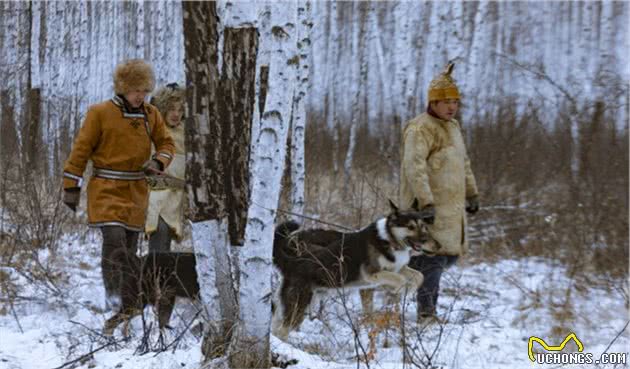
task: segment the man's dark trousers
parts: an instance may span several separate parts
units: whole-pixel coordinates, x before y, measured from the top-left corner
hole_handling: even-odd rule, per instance
[[[115,308],[120,302],[120,295],[122,282],[129,279],[125,274],[132,272],[131,262],[137,251],[138,236],[140,232],[131,231],[121,226],[103,226],[101,230],[103,238],[101,263],[104,285],[107,297],[107,303],[111,308]]]
[[[410,267],[423,273],[424,277],[424,282],[417,291],[417,309],[419,317],[436,315],[436,309],[439,292],[439,288],[441,276],[444,270],[454,264],[458,260],[458,256],[449,256],[443,255],[431,256],[422,255],[420,256],[412,257],[409,264]]]

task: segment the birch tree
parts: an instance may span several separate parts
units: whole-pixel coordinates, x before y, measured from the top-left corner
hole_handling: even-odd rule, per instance
[[[298,19],[296,36],[297,38],[298,66],[298,70],[296,74],[296,82],[297,86],[294,94],[293,103],[291,136],[290,161],[291,166],[290,171],[291,185],[290,194],[291,212],[298,214],[302,214],[304,210],[305,200],[305,194],[304,190],[306,173],[304,144],[305,140],[306,106],[306,98],[309,85],[310,67],[310,55],[311,45],[310,34],[313,23],[312,18],[312,4],[308,1],[298,0]]]
[[[327,128],[333,132],[333,142],[334,146],[332,152],[332,160],[333,172],[336,176],[338,172],[338,165],[339,131],[337,115],[336,90],[337,80],[334,69],[325,68],[326,72],[326,83],[327,89],[325,102],[327,102],[326,106]],[[328,30],[327,45],[327,57],[329,58],[324,64],[328,62],[337,63],[340,61],[338,47],[340,38],[338,28],[338,6],[337,2],[327,2],[326,7],[330,15],[329,20],[330,26]]]
[[[352,9],[352,15],[355,20],[355,25],[352,29],[352,54],[359,57],[359,64],[353,62],[353,66],[351,75],[359,81],[352,99],[352,110],[349,141],[344,164],[344,172],[345,176],[344,187],[344,195],[347,195],[351,169],[354,158],[358,130],[361,118],[361,106],[360,104],[362,93],[365,93],[365,82],[367,78],[367,57],[365,51],[365,16],[368,12],[364,3],[354,2]]]
[[[28,89],[28,84],[30,69],[29,52],[30,32],[32,20],[30,4],[18,2],[2,2],[0,6],[0,25],[4,28],[0,35],[0,54],[2,58],[0,62],[0,76],[1,80],[0,91],[3,108],[0,114],[7,114],[5,118],[0,120],[0,124],[12,124],[14,128],[7,127],[3,129],[15,131],[16,135],[16,149],[13,153],[13,163],[18,162],[21,157],[20,153],[24,147],[24,131],[23,126],[25,110],[25,96]],[[17,152],[18,158],[14,157]]]
[[[186,133],[187,149],[188,184],[194,211],[193,238],[198,261],[197,266],[203,301],[210,316],[210,327],[204,338],[203,351],[212,366],[227,366],[234,368],[270,366],[269,338],[271,315],[270,303],[271,289],[273,230],[284,166],[289,125],[292,114],[299,61],[297,49],[297,2],[264,4],[242,3],[230,4],[220,3],[184,3],[184,12],[187,79],[191,86],[188,97],[191,120]],[[269,39],[260,40],[261,50],[259,59],[258,27],[260,18],[267,19]],[[218,291],[219,314],[213,314],[215,296],[212,291]],[[210,283],[215,280],[216,288]]]
[[[187,79],[189,85],[188,96],[190,121],[186,128],[187,150],[187,176],[188,190],[194,210],[193,241],[197,259],[197,267],[202,294],[210,323],[204,338],[203,351],[207,358],[222,356],[228,347],[234,327],[238,319],[238,307],[237,286],[233,283],[238,278],[235,268],[237,261],[230,245],[242,245],[249,190],[248,174],[249,164],[249,144],[254,102],[254,81],[258,40],[255,27],[229,28],[223,31],[222,69],[219,68],[219,25],[215,2],[185,2],[184,7],[184,21]],[[218,310],[215,304],[217,295],[211,293],[218,293]]]
[[[273,229],[279,199],[281,182],[284,167],[290,118],[292,113],[295,83],[299,61],[296,36],[297,18],[297,2],[289,3],[271,3],[271,47],[268,89],[263,112],[261,116],[259,137],[252,141],[253,166],[251,173],[253,182],[251,204],[248,212],[245,245],[241,253],[240,306],[241,323],[236,344],[237,350],[231,358],[232,368],[251,367],[269,367],[269,341],[271,314],[270,304],[271,288]]]

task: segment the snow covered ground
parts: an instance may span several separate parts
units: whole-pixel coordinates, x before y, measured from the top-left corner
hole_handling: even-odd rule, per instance
[[[431,365],[440,368],[553,368],[562,366],[534,364],[528,359],[528,340],[530,336],[540,337],[550,345],[557,345],[572,331],[584,344],[584,352],[591,352],[597,359],[602,351],[629,353],[630,335],[627,330],[614,340],[628,322],[627,287],[624,283],[593,283],[587,286],[568,277],[564,267],[539,258],[516,260],[507,260],[492,264],[461,264],[449,270],[443,279],[439,311],[444,322],[425,326],[416,325],[414,302],[408,302],[403,305],[407,346],[411,359],[404,364],[400,330],[394,329],[378,334],[375,356],[369,363],[369,368],[415,368],[414,364],[427,363],[425,353],[431,356]],[[201,363],[200,338],[185,329],[191,322],[196,310],[191,303],[179,303],[170,323],[175,328],[166,334],[167,345],[184,332],[175,350],[142,353],[143,321],[139,316],[131,324],[130,339],[124,341],[119,328],[112,341],[99,335],[103,322],[112,313],[105,310],[100,270],[100,250],[98,233],[93,233],[86,241],[64,240],[60,248],[60,265],[70,271],[69,280],[64,283],[65,297],[55,296],[38,284],[29,284],[23,276],[11,273],[24,288],[19,295],[30,298],[20,300],[0,318],[0,369],[24,369],[55,368],[94,350],[100,349],[91,357],[70,367],[95,368],[196,368]],[[324,320],[306,318],[299,332],[292,332],[287,343],[272,337],[272,349],[284,359],[297,359],[298,363],[288,368],[357,368],[354,328],[358,329],[361,345],[368,351],[368,331],[357,323],[361,318],[359,293],[351,292],[345,302],[334,292],[315,301],[314,307],[324,306],[320,313]],[[375,295],[376,309],[380,308],[386,299],[384,293],[378,291]],[[145,310],[145,324],[155,326],[151,308]],[[153,327],[147,344],[153,348],[157,343],[157,332]],[[565,351],[575,351],[575,344],[569,343]],[[588,368],[587,364],[561,367]],[[542,348],[535,343],[535,349],[542,352]]]

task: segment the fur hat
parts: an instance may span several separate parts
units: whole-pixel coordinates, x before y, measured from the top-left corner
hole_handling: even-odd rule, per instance
[[[460,95],[457,87],[454,81],[451,76],[454,66],[454,62],[449,62],[444,71],[432,80],[429,86],[428,95],[429,102],[448,99],[460,99]]]
[[[173,103],[178,102],[185,102],[185,90],[176,83],[171,83],[166,85],[159,88],[153,96],[151,100],[151,104],[157,107],[157,108],[164,117],[171,107]]]
[[[115,93],[124,95],[134,90],[142,90],[150,93],[155,88],[155,79],[153,70],[150,64],[141,59],[131,59],[122,62],[116,66],[113,76],[114,86]]]

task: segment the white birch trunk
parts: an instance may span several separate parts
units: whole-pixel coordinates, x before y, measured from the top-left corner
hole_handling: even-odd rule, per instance
[[[409,82],[410,72],[412,64],[412,54],[414,49],[411,37],[416,34],[417,30],[411,30],[411,16],[419,13],[411,10],[416,7],[415,3],[404,2],[396,3],[393,11],[395,15],[396,23],[396,34],[398,36],[395,40],[396,57],[395,64],[396,76],[394,80],[394,91],[399,102],[393,108],[394,114],[399,117],[401,123],[405,121],[409,118],[409,101],[410,95]]]
[[[306,107],[307,93],[309,85],[311,44],[312,10],[312,5],[310,1],[298,0],[297,45],[299,57],[299,62],[296,81],[297,85],[296,92],[294,96],[293,118],[291,157],[291,190],[290,194],[291,210],[293,213],[300,214],[304,213],[305,199],[305,194],[304,190],[305,182],[305,153],[304,149],[306,114]]]
[[[271,297],[272,251],[274,224],[285,160],[289,121],[292,111],[292,97],[294,93],[298,62],[296,33],[297,21],[297,2],[290,3],[275,3],[271,4],[272,34],[269,79],[269,86],[258,139],[252,138],[253,165],[251,173],[253,184],[244,245],[241,255],[241,275],[239,295],[241,324],[236,334],[238,347],[234,347],[231,355],[232,367],[249,367],[253,365],[267,365],[269,358],[262,355],[269,355],[269,341],[271,317],[270,301]]]
[[[19,128],[23,118],[29,67],[28,48],[23,47],[31,41],[24,38],[30,33],[25,29],[30,26],[30,18],[28,14],[28,10],[29,4],[25,2],[2,2],[0,6],[2,10],[2,16],[4,31],[0,33],[0,38],[2,38],[2,50],[0,50],[0,54],[3,58],[0,62],[0,75],[2,78],[2,90],[8,90],[10,100],[9,104],[14,107],[14,122],[16,123],[17,147],[22,147],[23,143],[23,130]]]
[[[333,133],[332,164],[335,176],[338,172],[339,133],[338,130],[336,91],[336,76],[334,71],[330,70],[327,73],[327,108],[326,112],[327,116],[327,126]],[[338,13],[337,8],[338,4],[335,2],[331,2],[327,4],[329,10],[330,26],[327,44],[329,59],[332,63],[339,63],[339,54],[338,47],[340,40],[338,28]]]
[[[200,296],[203,303],[205,317],[207,321],[212,322],[217,325],[221,320],[221,306],[219,302],[219,295],[222,289],[218,287],[221,280],[231,280],[231,274],[229,259],[229,254],[225,251],[229,246],[227,235],[227,227],[223,222],[212,220],[209,221],[193,223],[192,228],[193,247],[196,255],[196,270],[198,274],[198,280],[200,287]],[[204,247],[204,245],[217,245],[214,247]]]
[[[231,4],[222,0],[214,5],[186,4],[186,31],[191,43],[200,41],[210,46],[197,56],[198,49],[192,47],[187,49],[193,57],[203,59],[207,54],[216,55],[217,50],[226,51],[225,60],[213,66],[213,60],[203,60],[207,69],[203,78],[196,71],[189,77],[198,79],[197,84],[209,82],[205,92],[193,89],[194,93],[207,94],[201,105],[192,107],[197,117],[200,134],[206,139],[211,126],[222,134],[233,134],[234,125],[218,118],[233,119],[229,113],[245,112],[253,101],[243,98],[234,109],[220,109],[217,105],[217,94],[224,90],[228,93],[246,93],[254,92],[237,84],[254,74],[251,63],[257,52],[243,43],[248,34],[255,34],[256,16],[256,4],[248,3]],[[238,235],[230,229],[237,226],[236,222],[245,219],[234,219],[229,212],[235,208],[226,208],[225,198],[234,195],[234,191],[247,191],[247,183],[241,183],[243,188],[232,188],[232,193],[216,193],[218,200],[206,198],[207,188],[197,189],[196,198],[208,213],[207,218],[193,225],[193,242],[198,261],[197,268],[202,297],[210,321],[209,330],[205,333],[202,351],[207,359],[214,359],[207,364],[212,368],[229,366],[229,356],[240,349],[233,344],[238,343],[238,338],[234,333],[239,317],[239,249],[235,244],[239,243]],[[240,157],[238,164],[227,161],[221,156],[228,148],[224,139],[216,145],[209,145],[204,141],[201,150],[207,152],[215,148],[210,162],[217,165],[215,173],[223,173],[234,181],[234,174],[226,169],[230,165],[245,165]],[[206,19],[221,14],[216,24],[204,29],[200,40],[196,40],[194,34],[198,27],[203,27]],[[241,52],[254,53],[242,60],[249,65],[238,71],[234,66],[235,55]],[[217,187],[223,189],[225,177],[216,177]],[[213,43],[215,37],[219,39],[219,44]],[[199,159],[191,155],[190,161]],[[196,176],[192,182],[198,182]],[[197,155],[205,153],[196,151]],[[223,45],[224,40],[230,43]],[[199,66],[191,65],[191,69]],[[239,143],[240,148],[245,147]]]
[[[361,112],[359,106],[360,102],[361,90],[363,86],[362,82],[364,78],[363,72],[363,68],[365,64],[365,53],[361,49],[360,40],[362,37],[363,23],[360,10],[361,3],[354,1],[351,14],[354,17],[352,23],[353,25],[351,35],[351,54],[357,56],[361,62],[351,64],[350,74],[351,78],[351,84],[356,86],[352,99],[352,109],[348,147],[344,163],[344,197],[347,193],[352,165],[354,159],[354,155],[356,144],[356,136]],[[357,82],[354,83],[355,78]]]
[[[375,51],[371,52],[375,55],[376,61],[376,67],[370,74],[375,76],[376,89],[378,90],[378,97],[373,100],[374,101],[369,108],[370,109],[369,116],[373,118],[374,125],[380,125],[384,124],[384,117],[386,113],[391,106],[391,101],[394,99],[392,94],[394,90],[392,86],[393,75],[390,76],[391,64],[386,61],[386,52],[382,40],[384,36],[383,32],[379,32],[377,15],[375,9],[371,9],[367,15],[368,29],[374,30],[371,38],[374,42]],[[383,153],[385,140],[380,140],[380,149]],[[363,79],[364,84],[363,88],[367,91],[371,90]],[[366,63],[363,59],[360,63]],[[365,49],[365,44],[361,49]],[[364,50],[365,54],[369,50]],[[373,129],[369,132],[375,132]]]
[[[262,100],[261,92],[268,87],[263,85],[261,72],[263,68],[268,68],[270,63],[271,51],[271,10],[270,3],[259,3],[258,20],[258,29],[260,36],[256,72],[256,102],[254,108],[254,118],[252,122],[252,126],[251,135],[253,144],[258,139],[260,131],[261,116],[264,111],[264,107],[260,110],[261,98]],[[250,168],[252,168],[254,157],[250,155]],[[250,181],[250,194],[253,186],[253,181]]]

